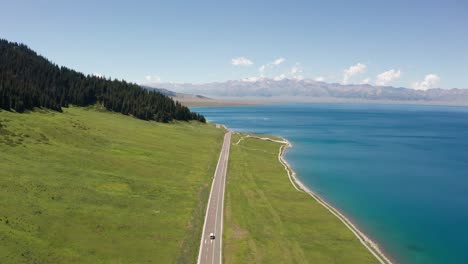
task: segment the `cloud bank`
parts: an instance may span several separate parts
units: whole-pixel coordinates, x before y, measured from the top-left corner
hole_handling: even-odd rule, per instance
[[[285,60],[285,59],[281,57],[277,59],[270,63],[265,64],[260,66],[259,69],[258,68],[261,77],[264,77],[265,73],[265,72],[267,69],[271,69],[283,63]]]
[[[347,84],[350,78],[354,76],[362,73],[366,70],[367,66],[366,65],[361,63],[356,63],[358,64],[349,67],[348,69],[344,70],[343,79],[343,84]]]
[[[249,59],[245,57],[236,57],[238,58],[234,58],[231,60],[231,64],[235,66],[249,66],[253,64],[253,62]]]
[[[161,82],[161,80],[160,76],[156,75],[148,75],[146,76],[145,77],[145,81],[149,83],[157,83]]]
[[[393,69],[386,71],[378,75],[377,76],[376,82],[375,84],[379,86],[384,86],[393,81],[400,78],[401,74],[401,72],[400,70],[396,70]]]
[[[423,90],[431,89],[432,88],[436,88],[440,81],[440,77],[438,75],[434,74],[427,74],[424,79],[423,81],[417,82],[414,83],[413,86],[414,89]]]

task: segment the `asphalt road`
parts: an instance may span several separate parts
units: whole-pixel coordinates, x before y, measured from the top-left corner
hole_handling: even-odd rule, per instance
[[[224,194],[229,155],[231,136],[231,132],[226,132],[222,148],[214,176],[207,208],[199,252],[198,261],[199,264],[207,264],[222,263],[222,242],[223,220]],[[215,239],[210,239],[210,233],[215,234]]]

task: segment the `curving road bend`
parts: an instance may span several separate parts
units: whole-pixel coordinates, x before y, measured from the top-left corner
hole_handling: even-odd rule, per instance
[[[231,137],[231,133],[229,130],[225,135],[223,145],[215,172],[208,203],[203,230],[202,234],[198,260],[198,264],[207,264],[222,263],[222,242],[223,220],[224,194],[229,155]],[[214,233],[215,239],[210,238],[210,233]]]

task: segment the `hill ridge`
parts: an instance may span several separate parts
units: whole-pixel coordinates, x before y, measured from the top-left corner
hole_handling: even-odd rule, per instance
[[[20,112],[31,110],[35,107],[42,107],[61,112],[63,107],[70,105],[85,106],[96,104],[101,104],[108,110],[134,116],[140,119],[167,122],[174,120],[195,120],[206,122],[204,116],[193,112],[173,99],[157,91],[149,91],[136,84],[116,79],[112,80],[96,76],[87,75],[65,67],[60,67],[34,51],[25,45],[8,41],[0,38],[0,108]]]

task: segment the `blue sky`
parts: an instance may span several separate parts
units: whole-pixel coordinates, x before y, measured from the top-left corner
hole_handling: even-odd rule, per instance
[[[192,82],[197,83],[234,79],[266,77],[275,78],[308,78],[334,82],[359,83],[367,81],[374,84],[421,88],[437,87],[448,88],[468,88],[468,1],[378,1],[190,1],[8,1],[1,2],[0,19],[0,37],[26,44],[59,65],[64,65],[86,73],[97,73],[116,78],[139,82],[152,81]]]

